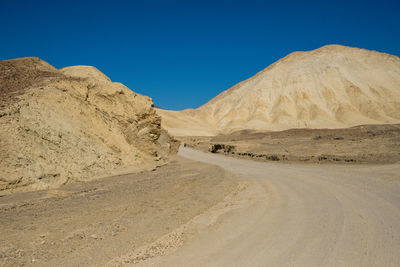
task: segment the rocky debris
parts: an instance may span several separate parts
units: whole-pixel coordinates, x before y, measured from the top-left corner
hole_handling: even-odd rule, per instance
[[[252,158],[268,160],[273,161],[287,160],[286,155],[274,155],[259,154],[248,152],[240,152],[236,151],[236,147],[232,145],[224,144],[211,144],[209,149],[208,151],[212,153],[222,153],[228,155],[236,155],[242,157],[248,157]]]
[[[43,189],[73,182],[88,180],[117,173],[144,169],[161,164],[167,160],[169,154],[176,152],[178,144],[161,127],[161,118],[156,114],[152,100],[148,97],[137,94],[122,84],[113,82],[96,68],[88,66],[67,67],[59,70],[38,58],[20,58],[20,59],[0,61],[0,192],[13,192],[23,190]]]
[[[273,161],[287,160],[286,155],[276,155],[258,154],[250,152],[240,152],[236,151],[236,147],[231,145],[223,144],[211,144],[210,147],[209,152],[214,153],[222,153],[226,155],[233,155],[241,157],[247,157],[257,159],[261,159]]]
[[[221,151],[226,154],[230,154],[230,153],[234,154],[235,148],[235,146],[228,145],[224,144],[211,144],[209,151],[212,153],[219,153]]]

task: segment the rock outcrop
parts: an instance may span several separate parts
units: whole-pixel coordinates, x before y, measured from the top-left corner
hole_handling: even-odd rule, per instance
[[[87,66],[79,66],[57,69],[38,58],[21,58],[13,60],[0,61],[0,191],[6,192],[49,188],[72,182],[91,180],[100,177],[130,171],[151,168],[165,161],[170,153],[176,152],[178,144],[161,127],[161,118],[156,114],[152,100],[148,97],[136,94],[122,84],[113,82],[96,68]]]
[[[184,136],[212,135],[246,129],[265,130],[283,130],[293,128],[341,128],[364,124],[388,124],[400,122],[400,58],[391,55],[368,50],[337,45],[331,45],[307,52],[295,52],[278,61],[249,79],[242,82],[227,90],[199,108],[193,110],[175,111],[157,110],[163,118],[163,124],[171,134]]]

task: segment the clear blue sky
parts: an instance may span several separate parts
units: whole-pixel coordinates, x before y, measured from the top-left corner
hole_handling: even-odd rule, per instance
[[[0,0],[0,60],[26,56],[37,56],[59,68],[72,65],[94,65],[114,81],[122,82],[136,92],[152,97],[157,106],[168,109],[180,109],[200,106],[222,91],[251,76],[291,52],[309,50],[328,44],[339,44],[364,48],[400,55],[400,1],[282,1],[206,1],[152,1],[148,0],[132,1],[60,1],[36,1]]]

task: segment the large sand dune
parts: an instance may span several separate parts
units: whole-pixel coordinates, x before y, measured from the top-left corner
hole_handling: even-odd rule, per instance
[[[330,45],[308,52],[295,52],[278,61],[249,79],[242,82],[223,92],[207,103],[197,109],[191,110],[176,111],[158,110],[163,119],[163,125],[173,134],[178,136],[189,135],[212,135],[246,129],[269,130],[283,130],[291,128],[339,128],[365,124],[400,123],[400,58],[391,55],[368,50],[337,45]]]

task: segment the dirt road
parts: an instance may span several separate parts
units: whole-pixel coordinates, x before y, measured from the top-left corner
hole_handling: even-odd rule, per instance
[[[400,165],[354,165],[350,166],[326,165],[290,165],[258,162],[204,153],[181,147],[180,155],[187,158],[220,166],[236,174],[250,185],[237,196],[236,200],[225,204],[226,210],[219,215],[215,222],[200,231],[181,247],[168,255],[142,262],[137,266],[318,266],[400,266]]]

